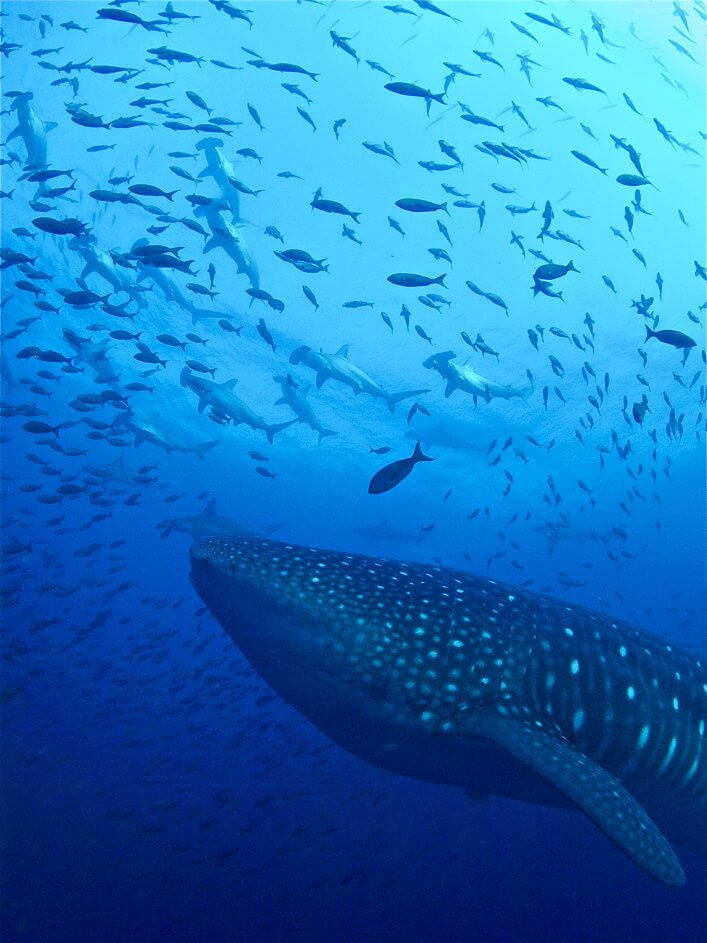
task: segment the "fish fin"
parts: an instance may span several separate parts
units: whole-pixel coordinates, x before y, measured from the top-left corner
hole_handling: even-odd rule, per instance
[[[44,126],[45,132],[49,132],[55,129],[58,125],[58,123],[56,122],[46,121],[48,122],[44,122]]]
[[[202,461],[207,451],[219,444],[220,444],[220,440],[210,440],[199,444],[190,449],[185,450],[197,455],[197,456]]]
[[[19,126],[11,132],[7,138],[5,144],[12,140],[22,135],[22,131]]]
[[[330,378],[328,374],[322,371],[317,373],[316,381],[316,385],[317,389],[320,389],[326,381],[326,380]]]
[[[433,461],[434,459],[425,455],[422,450],[421,445],[419,441],[417,441],[412,457],[412,459],[416,462]]]
[[[319,430],[319,444],[321,444],[322,439],[326,437],[334,436],[339,434],[337,431],[325,429]]]
[[[539,774],[572,800],[597,827],[640,867],[659,881],[672,886],[682,885],[685,880],[683,869],[673,849],[643,808],[613,775],[576,749],[566,740],[551,736],[540,729],[503,718],[490,712],[481,712],[474,718],[473,727],[474,734],[486,737]]]
[[[204,245],[203,249],[203,253],[211,252],[214,248],[218,247],[219,243],[216,236],[211,236]]]
[[[274,405],[286,405],[287,401],[285,397],[283,396],[275,401]]]
[[[202,514],[212,513],[211,514],[216,513],[216,498],[211,498],[204,508]]]
[[[234,378],[228,380],[221,384],[223,388],[231,390],[234,389],[238,382],[238,380]]]
[[[416,389],[394,394],[388,394],[385,398],[388,404],[391,413],[394,413],[395,407],[398,403],[410,398],[430,392],[429,388],[424,389]]]
[[[345,344],[336,352],[336,356],[340,356],[340,357],[348,359],[349,349],[349,344]]]
[[[290,426],[300,421],[299,419],[294,419],[283,423],[275,424],[265,425],[264,429],[269,443],[272,445],[274,437],[276,434]]]

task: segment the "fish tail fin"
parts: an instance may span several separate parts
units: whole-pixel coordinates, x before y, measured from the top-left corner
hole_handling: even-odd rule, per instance
[[[219,444],[219,440],[210,440],[205,442],[201,443],[194,447],[194,451],[201,460],[203,460],[205,453],[214,447]]]
[[[275,435],[295,423],[299,422],[299,419],[295,419],[281,423],[266,425],[264,430],[269,443],[272,445]]]
[[[429,392],[429,389],[417,389],[413,390],[405,391],[395,394],[387,394],[386,399],[390,412],[394,414],[396,405],[401,402],[419,395]]]
[[[433,279],[433,282],[442,286],[443,287],[447,287],[444,282],[444,280],[446,277],[447,273],[444,273],[437,277],[438,278]]]
[[[425,455],[422,450],[421,445],[419,441],[417,441],[415,447],[412,458],[415,462],[426,462],[433,461],[434,459],[430,457]]]
[[[655,336],[655,332],[647,325],[645,326],[646,334],[646,339],[645,337],[646,342],[650,338]]]

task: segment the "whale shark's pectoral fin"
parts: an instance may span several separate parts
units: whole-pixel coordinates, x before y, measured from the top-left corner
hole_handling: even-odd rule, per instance
[[[685,880],[683,869],[673,849],[643,808],[612,774],[578,751],[567,741],[548,734],[537,728],[522,724],[489,712],[474,718],[474,732],[491,740],[546,779],[567,796],[622,850],[638,865],[657,880],[672,886],[682,885]]]

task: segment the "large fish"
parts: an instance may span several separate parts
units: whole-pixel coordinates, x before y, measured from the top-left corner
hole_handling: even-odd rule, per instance
[[[337,743],[376,766],[421,779],[459,785],[478,798],[493,794],[552,805],[574,804],[641,868],[663,883],[676,886],[685,882],[682,866],[667,838],[707,852],[707,669],[702,659],[660,638],[599,613],[461,571],[317,549],[245,536],[208,538],[191,548],[192,582],[206,604],[263,678],[285,699]]]
[[[20,136],[25,144],[27,155],[27,164],[34,168],[44,168],[47,164],[47,133],[57,127],[56,122],[45,122],[40,119],[32,103],[33,93],[20,93],[15,96],[10,109],[16,111],[19,125],[8,135],[7,143]]]
[[[446,380],[445,397],[449,397],[457,389],[476,397],[480,396],[488,402],[493,398],[509,399],[514,398],[525,399],[532,391],[532,387],[520,388],[499,384],[475,372],[471,366],[456,362],[456,355],[451,351],[435,354],[422,363],[427,368],[436,370]]]
[[[305,345],[296,349],[290,356],[290,363],[295,365],[302,363],[317,373],[316,385],[319,389],[328,379],[334,379],[353,389],[355,393],[365,392],[372,397],[386,402],[392,414],[398,403],[418,395],[429,392],[429,389],[417,389],[394,393],[389,393],[364,371],[348,359],[349,349],[346,343],[334,354],[328,354],[322,351],[317,352]]]

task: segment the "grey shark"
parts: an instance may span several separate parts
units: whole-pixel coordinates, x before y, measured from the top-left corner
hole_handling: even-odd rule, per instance
[[[203,250],[205,254],[217,248],[221,248],[235,264],[238,274],[243,274],[247,277],[251,287],[257,289],[260,283],[257,263],[252,252],[236,226],[227,220],[217,205],[211,206],[201,206],[196,209],[194,215],[205,219],[212,234],[205,244]]]
[[[94,235],[85,235],[72,240],[70,247],[75,250],[85,263],[80,276],[81,280],[85,280],[90,274],[97,274],[110,285],[115,293],[124,292],[137,303],[138,309],[147,307],[147,301],[143,296],[144,292],[139,290],[125,271],[117,266],[110,254],[98,246]]]
[[[242,521],[224,516],[216,510],[216,500],[212,497],[202,511],[196,514],[163,520],[157,526],[161,538],[166,538],[174,532],[187,534],[191,536],[193,540],[198,540],[208,536],[227,536],[253,534],[253,527],[247,527]],[[284,526],[284,522],[278,521],[271,524],[259,527],[257,532],[263,536],[270,536]]]
[[[290,373],[285,376],[277,376],[273,379],[280,384],[282,395],[275,403],[275,405],[287,405],[301,422],[309,426],[318,433],[320,444],[323,438],[337,435],[337,431],[326,429],[316,415],[307,398],[308,394],[311,389],[309,385],[302,384],[293,378]]]
[[[272,445],[275,434],[300,421],[295,419],[279,423],[269,423],[232,392],[238,381],[233,379],[220,383],[195,375],[188,367],[183,367],[180,377],[181,385],[195,393],[198,398],[198,412],[202,413],[208,408],[207,415],[215,421],[236,426],[243,423],[254,430],[262,430]]]
[[[467,364],[456,363],[456,354],[451,351],[436,354],[424,361],[423,366],[429,369],[434,369],[446,380],[445,397],[447,398],[457,389],[472,395],[475,399],[480,396],[489,402],[492,398],[500,398],[505,399],[518,398],[525,399],[532,391],[532,387],[524,388],[515,388],[510,386],[499,384],[477,373]]]
[[[249,536],[207,538],[192,547],[192,585],[243,653],[272,688],[337,743],[359,757],[382,768],[421,779],[457,785],[478,799],[493,794],[544,804],[576,806],[640,867],[662,883],[679,887],[686,878],[670,840],[707,852],[707,672],[704,660],[683,649],[603,614],[461,571],[305,547]]]
[[[233,217],[236,220],[240,219],[240,197],[238,192],[231,182],[231,178],[236,178],[235,169],[223,152],[224,145],[222,141],[214,138],[206,138],[197,143],[196,148],[204,154],[206,161],[206,167],[199,173],[199,179],[213,178],[217,185],[223,198],[227,202]]]
[[[363,370],[348,359],[349,348],[347,343],[334,354],[328,354],[322,351],[317,352],[305,345],[299,347],[290,355],[290,363],[294,365],[301,363],[316,372],[316,388],[320,389],[327,380],[334,379],[352,389],[356,395],[364,391],[371,397],[385,401],[392,414],[397,404],[407,399],[429,392],[429,389],[415,389],[392,394],[385,390]]]
[[[20,136],[25,144],[27,155],[27,165],[33,168],[43,168],[47,166],[47,133],[57,127],[56,122],[45,122],[40,119],[32,103],[34,93],[29,92],[18,94],[12,101],[11,110],[16,111],[19,125],[8,135],[7,143]]]
[[[227,312],[215,310],[206,310],[197,306],[188,298],[184,294],[181,288],[169,275],[166,270],[141,264],[137,261],[136,265],[138,273],[137,283],[149,278],[162,291],[165,301],[180,308],[190,314],[194,325],[201,319],[225,318],[229,316]],[[148,239],[143,238],[134,243],[133,249],[148,244]]]

